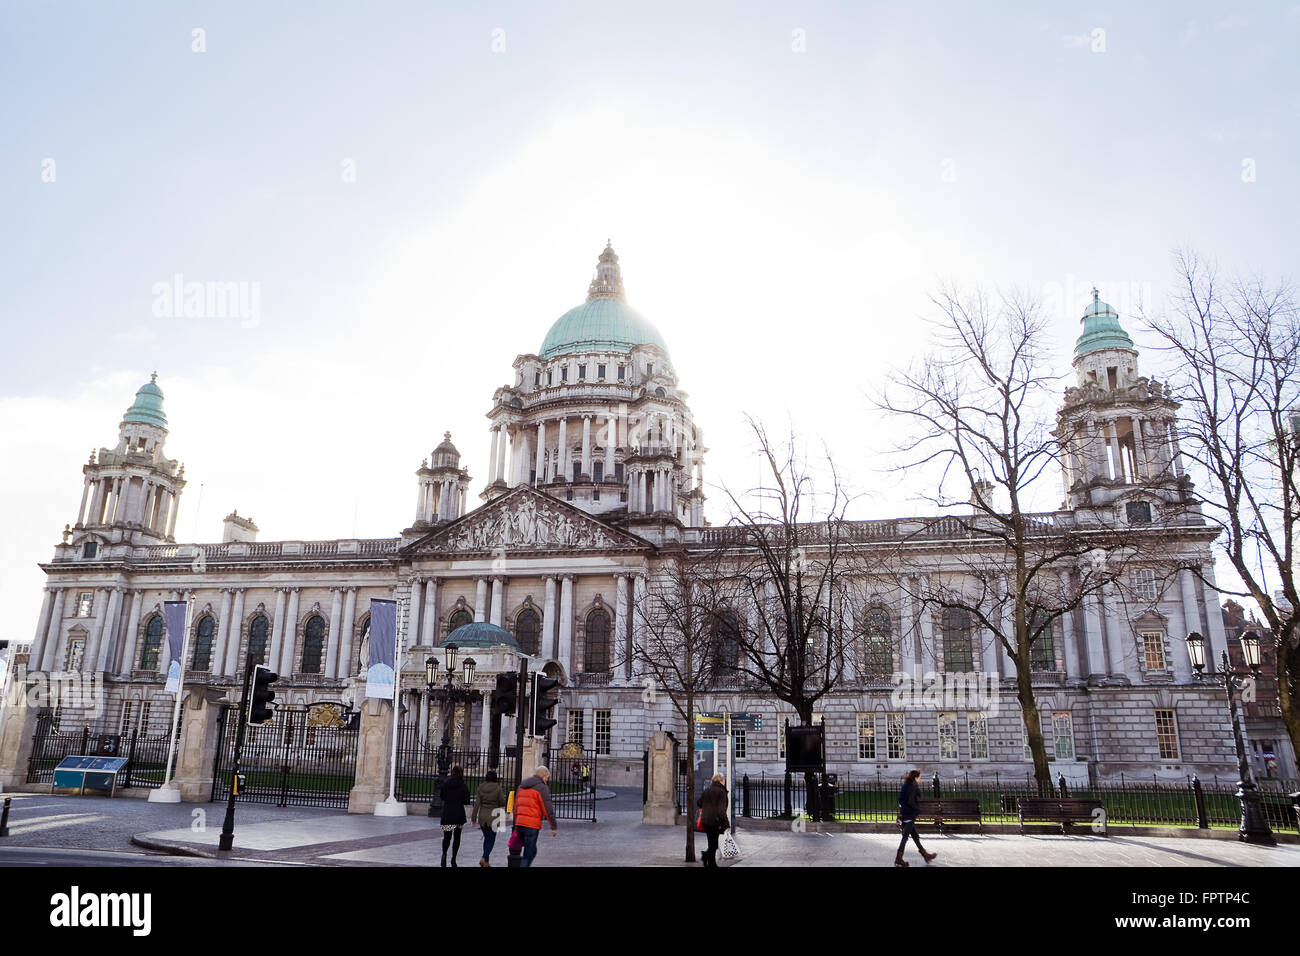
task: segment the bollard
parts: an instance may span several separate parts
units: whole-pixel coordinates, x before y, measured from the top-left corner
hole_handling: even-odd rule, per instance
[[[5,837],[9,835],[8,820],[11,804],[11,798],[6,797],[3,803],[3,807],[0,811],[0,837]]]
[[[1198,828],[1208,830],[1209,825],[1205,807],[1204,797],[1202,785],[1198,777],[1193,774],[1192,783],[1192,788],[1195,802]]]

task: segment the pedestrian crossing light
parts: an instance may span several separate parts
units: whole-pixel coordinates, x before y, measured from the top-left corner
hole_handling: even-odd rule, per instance
[[[515,714],[517,706],[518,683],[519,678],[517,673],[503,673],[496,676],[496,688],[493,693],[492,704],[494,713],[505,716],[509,716]]]
[[[540,674],[534,674],[533,681],[531,734],[538,737],[545,736],[558,721],[552,716],[560,699],[559,689],[560,681]]]
[[[278,680],[278,675],[264,665],[255,665],[253,676],[248,719],[248,723],[253,725],[265,723],[273,719],[274,711],[272,704],[276,696],[269,686]]]

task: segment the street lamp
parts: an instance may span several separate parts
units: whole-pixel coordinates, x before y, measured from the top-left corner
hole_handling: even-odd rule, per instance
[[[457,655],[459,648],[454,642],[444,645],[446,680],[443,707],[441,740],[436,752],[436,774],[434,790],[429,802],[428,817],[440,815],[442,808],[441,791],[449,772],[451,761],[450,727],[455,696],[453,688]],[[431,655],[426,660],[426,680],[431,700],[437,691],[434,685],[438,674],[438,659]],[[472,674],[472,666],[468,666],[467,673]]]
[[[1225,692],[1228,702],[1238,761],[1239,781],[1236,795],[1241,803],[1242,813],[1238,839],[1244,842],[1266,845],[1276,845],[1276,840],[1262,812],[1261,796],[1251,774],[1245,750],[1235,692],[1259,678],[1260,640],[1257,632],[1251,631],[1242,635],[1241,641],[1244,657],[1250,671],[1251,677],[1238,677],[1232,670],[1227,651],[1223,651],[1221,660]],[[1198,632],[1191,632],[1186,640],[1196,680],[1201,680],[1205,664],[1205,640]]]

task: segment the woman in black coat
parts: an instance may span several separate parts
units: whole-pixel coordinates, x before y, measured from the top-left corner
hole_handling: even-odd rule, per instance
[[[467,819],[465,809],[472,799],[463,777],[463,769],[458,765],[453,765],[449,777],[443,784],[439,792],[442,803],[441,826],[443,833],[441,867],[447,867],[447,848],[452,847],[452,857],[451,866],[456,868],[461,836],[461,830]]]
[[[709,786],[704,789],[697,803],[701,811],[700,820],[707,838],[707,847],[702,856],[702,863],[707,868],[717,868],[716,859],[720,834],[730,828],[727,812],[729,800],[724,777],[720,774],[714,774]]]

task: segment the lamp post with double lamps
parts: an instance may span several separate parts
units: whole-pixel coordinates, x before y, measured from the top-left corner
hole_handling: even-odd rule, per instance
[[[1248,631],[1241,636],[1243,656],[1250,671],[1250,677],[1239,677],[1233,672],[1226,649],[1222,654],[1222,672],[1234,736],[1239,769],[1239,781],[1236,795],[1241,803],[1241,822],[1239,828],[1239,839],[1244,842],[1265,845],[1276,845],[1276,840],[1263,814],[1261,797],[1250,770],[1244,744],[1237,704],[1236,692],[1259,678],[1260,638],[1256,632]],[[1205,663],[1206,643],[1201,634],[1192,631],[1186,639],[1188,653],[1198,681],[1202,679]]]
[[[439,663],[436,657],[431,656],[426,659],[426,681],[430,698],[440,694],[443,698],[442,731],[441,740],[436,752],[436,765],[437,773],[434,790],[430,800],[428,817],[441,815],[442,805],[441,791],[448,775],[451,764],[451,725],[455,704],[460,701],[472,701],[477,694],[472,688],[476,661],[468,656],[463,663],[463,687],[457,688],[455,684],[459,646],[453,642],[443,646],[445,658],[446,688],[435,688],[438,676]]]

